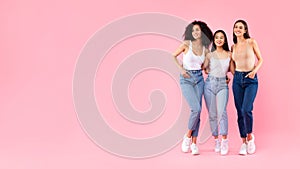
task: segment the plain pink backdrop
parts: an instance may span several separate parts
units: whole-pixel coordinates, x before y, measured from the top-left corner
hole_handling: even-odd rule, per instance
[[[118,1],[119,0],[101,1],[66,0],[62,1],[13,0],[0,2],[0,12],[1,25],[0,30],[0,94],[0,169],[65,168],[170,168],[196,167],[205,168],[261,168],[265,167],[276,168],[296,168],[300,141],[298,125],[300,117],[299,90],[299,77],[296,71],[300,61],[297,50],[299,24],[297,24],[299,13],[297,0],[289,0],[272,3],[265,1],[254,0],[249,2],[234,0],[223,1],[207,0],[140,1],[136,0]],[[72,92],[72,80],[76,62],[82,48],[89,38],[98,30],[112,21],[125,16],[146,12],[154,12],[174,15],[189,21],[196,19],[205,21],[213,30],[220,29],[225,29],[232,45],[232,27],[235,20],[244,18],[249,24],[250,35],[257,40],[265,62],[259,72],[259,92],[255,102],[254,115],[254,130],[256,135],[257,151],[255,155],[243,157],[236,155],[240,144],[236,122],[236,118],[232,95],[228,107],[230,127],[230,152],[228,156],[222,157],[211,152],[212,140],[199,146],[202,155],[193,157],[189,154],[181,154],[179,145],[170,151],[162,155],[147,159],[135,160],[118,157],[108,153],[97,146],[89,139],[82,129],[77,118],[73,103]],[[124,120],[113,111],[110,115],[105,111],[104,116],[114,129],[125,135],[136,137],[146,137],[153,136],[167,128],[178,114],[171,114],[171,110],[177,108],[174,106],[167,109],[166,114],[153,125],[144,126],[139,130],[133,131],[135,126]],[[111,56],[121,50],[124,55],[150,46],[162,48],[171,52],[178,46],[175,42],[165,45],[168,39],[159,40],[156,36],[143,36],[126,40],[108,54]],[[146,77],[138,76],[129,90],[130,96],[137,109],[147,109],[146,97],[148,93],[143,93],[143,83]],[[177,89],[176,83],[169,86],[161,86],[171,99],[179,96],[179,91],[173,91],[169,89]],[[112,69],[121,61],[116,58],[108,57],[103,63],[104,68],[110,63],[108,67]],[[145,87],[149,91],[155,84],[146,83]],[[176,99],[171,100],[166,106],[176,105]],[[147,39],[148,43],[135,44]],[[136,96],[133,89],[141,92]],[[101,69],[96,76],[101,76]],[[167,80],[167,76],[159,75]],[[100,82],[98,77],[96,83]]]

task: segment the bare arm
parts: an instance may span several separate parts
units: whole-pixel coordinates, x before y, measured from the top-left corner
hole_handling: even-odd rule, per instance
[[[211,53],[207,53],[203,64],[202,63],[202,68],[205,72],[207,75],[209,71],[209,64],[211,56]]]
[[[188,43],[189,43],[188,41],[184,41],[175,51],[172,55],[175,63],[178,68],[179,68],[181,73],[185,78],[189,78],[189,76],[185,69],[184,69],[182,64],[180,64],[177,58],[181,53],[186,51],[188,48]]]
[[[257,73],[261,66],[262,66],[263,60],[262,56],[261,55],[260,50],[257,43],[254,39],[250,39],[252,40],[250,42],[253,48],[254,54],[256,55],[257,61],[257,62],[253,70],[247,75],[245,76],[247,77],[249,76],[250,78],[254,78],[256,73]]]
[[[263,62],[263,58],[262,58],[260,50],[256,41],[253,39],[253,49],[258,61],[255,67],[252,71],[254,71],[256,74],[260,68],[261,67]]]
[[[231,49],[230,58],[230,62],[229,69],[232,74],[233,76],[235,72],[235,63],[232,56],[234,44],[233,46],[232,44]]]

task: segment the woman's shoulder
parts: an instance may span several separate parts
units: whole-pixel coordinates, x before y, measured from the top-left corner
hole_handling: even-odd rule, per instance
[[[209,51],[206,56],[209,60],[210,59],[213,58],[216,54],[215,55],[215,51],[211,52]]]
[[[255,39],[253,38],[248,38],[247,41],[250,45],[256,44],[257,43]]]
[[[233,53],[230,51],[226,51],[227,55],[231,55]]]
[[[205,47],[204,46],[205,50],[205,55],[207,55],[211,53],[209,49]]]
[[[233,52],[235,45],[234,43],[233,45],[231,45],[230,51]]]
[[[190,43],[190,40],[185,40],[182,42],[182,46],[183,45],[187,47],[189,47]]]
[[[188,49],[190,44],[190,41],[185,40],[180,44],[179,48],[184,51]]]

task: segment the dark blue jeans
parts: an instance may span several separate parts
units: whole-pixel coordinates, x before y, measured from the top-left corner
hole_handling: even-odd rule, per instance
[[[244,77],[250,72],[243,72],[235,71],[234,77],[233,80],[233,92],[235,105],[237,112],[238,118],[237,122],[239,127],[240,137],[245,138],[247,137],[247,134],[252,133],[253,123],[253,114],[252,116],[253,104],[257,93],[258,87],[258,82],[257,75],[255,75],[254,79],[248,78],[250,77]]]

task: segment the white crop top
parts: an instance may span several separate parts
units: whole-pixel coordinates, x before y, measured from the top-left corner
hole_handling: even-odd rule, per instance
[[[195,55],[193,51],[192,50],[192,42],[190,42],[189,47],[189,49],[187,53],[185,54],[183,54],[183,68],[187,70],[200,70],[201,68],[201,66],[205,59],[205,48],[203,45],[203,51],[201,56],[199,56]]]
[[[212,56],[210,59],[209,66],[209,75],[216,77],[225,77],[228,71],[230,62],[230,57],[229,57],[222,59],[217,59]]]

